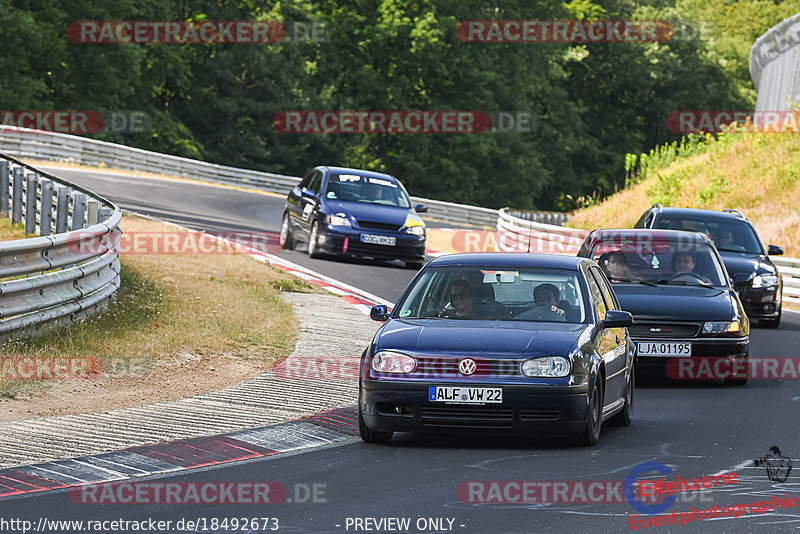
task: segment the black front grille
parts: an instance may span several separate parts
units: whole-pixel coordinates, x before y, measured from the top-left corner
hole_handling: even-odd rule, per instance
[[[683,338],[696,336],[699,330],[699,324],[659,324],[653,323],[651,324],[638,322],[628,328],[630,334],[635,337],[656,338]]]
[[[421,408],[421,418],[424,426],[444,426],[457,427],[461,426],[473,428],[479,427],[490,428],[510,428],[513,420],[513,409],[487,406],[457,405],[459,406],[447,405],[437,406],[424,404]]]
[[[432,377],[465,377],[459,371],[459,364],[465,357],[434,358],[427,357],[423,358],[417,358],[417,367],[414,374]],[[476,371],[470,376],[478,378],[480,377],[515,376],[520,375],[520,366],[523,360],[504,360],[494,359],[472,358],[476,363]]]
[[[386,231],[395,232],[399,231],[400,227],[394,224],[373,221],[357,220],[359,228],[368,229],[381,230]]]

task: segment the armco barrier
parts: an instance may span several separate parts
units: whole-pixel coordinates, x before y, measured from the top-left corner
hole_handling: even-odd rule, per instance
[[[11,217],[12,223],[24,222],[25,233],[39,233],[38,237],[0,242],[0,339],[31,334],[56,326],[75,322],[106,309],[120,285],[120,265],[115,245],[119,235],[118,225],[122,216],[120,209],[107,200],[85,189],[46,173],[0,152],[0,214]]]
[[[771,257],[772,262],[777,266],[782,276],[783,282],[783,300],[796,304],[800,304],[800,259],[791,258]]]
[[[112,168],[145,171],[185,177],[197,180],[238,186],[285,194],[300,181],[299,177],[264,172],[213,164],[191,159],[168,155],[78,136],[12,127],[0,127],[0,150],[17,157],[41,160],[70,162],[95,166],[103,164]],[[417,197],[411,197],[415,203],[425,203],[428,207],[428,216],[452,224],[484,227],[496,225],[498,210],[453,203]]]
[[[750,50],[749,64],[752,81],[757,90],[757,98],[755,111],[790,111],[790,101],[797,103],[800,96],[800,12],[774,26],[757,39]]]

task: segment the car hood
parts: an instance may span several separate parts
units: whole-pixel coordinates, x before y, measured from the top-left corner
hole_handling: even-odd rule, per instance
[[[727,271],[732,279],[735,274],[742,273],[749,275],[776,274],[776,269],[766,257],[762,255],[722,252],[721,250],[720,254]]]
[[[389,224],[395,224],[399,227],[404,225],[410,212],[409,208],[405,208],[364,203],[326,200],[326,205],[332,214],[344,212],[354,217],[358,220],[363,220],[381,222]]]
[[[621,306],[623,310],[628,311],[637,319],[647,320],[660,319],[675,321],[722,321],[731,319],[735,308],[730,291],[721,289],[672,285],[655,287],[637,284],[612,284]]]
[[[485,321],[438,319],[393,319],[385,324],[378,340],[378,350],[392,349],[417,354],[427,354],[440,355],[489,354],[511,357],[523,355],[538,355],[545,354],[562,355],[566,353],[588,324],[556,323],[541,323],[517,321]]]

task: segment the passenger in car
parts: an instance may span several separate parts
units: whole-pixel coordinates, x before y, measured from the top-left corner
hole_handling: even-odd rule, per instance
[[[629,280],[633,277],[624,254],[617,252],[612,252],[607,254],[605,258],[602,262],[601,266],[610,280],[614,281],[625,280]]]

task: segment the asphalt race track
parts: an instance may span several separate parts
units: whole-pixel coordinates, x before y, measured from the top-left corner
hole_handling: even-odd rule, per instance
[[[632,516],[649,517],[626,502],[624,481],[632,469],[643,462],[658,462],[673,470],[667,478],[697,478],[732,472],[739,476],[734,483],[700,492],[686,491],[661,513],[680,512],[769,501],[774,497],[800,498],[800,381],[752,379],[745,387],[729,387],[716,383],[639,382],[637,389],[633,425],[627,428],[604,427],[597,447],[581,447],[565,442],[499,437],[438,437],[400,434],[388,445],[367,445],[354,438],[342,445],[183,472],[156,482],[278,482],[287,488],[286,499],[276,504],[120,504],[92,505],[75,503],[66,489],[0,499],[0,517],[26,519],[36,525],[41,518],[72,520],[171,520],[174,533],[177,520],[204,518],[208,532],[231,532],[231,527],[211,529],[212,518],[278,518],[278,532],[362,532],[377,531],[499,533],[536,532],[628,532]],[[196,228],[209,230],[278,231],[283,202],[280,198],[185,183],[58,170],[54,173],[83,185],[128,208]],[[290,260],[392,301],[397,298],[414,272],[393,263],[350,262],[310,260],[300,252],[280,252]],[[752,510],[738,518],[698,519],[696,513],[686,525],[649,526],[645,532],[800,532],[800,505],[763,514]],[[780,330],[752,329],[750,357],[794,357],[800,354],[800,313],[785,313]],[[468,502],[493,495],[501,500],[518,501],[521,493],[506,481],[547,483],[527,486],[538,501],[544,488],[569,487],[556,502]],[[764,465],[755,466],[754,460],[766,457],[774,445],[782,451],[785,482],[772,482]],[[276,526],[272,520],[247,527],[239,532],[265,532]],[[575,490],[590,487],[592,482],[600,482],[587,495]],[[393,518],[410,521],[402,531]],[[585,486],[575,486],[572,481],[586,481]],[[796,469],[787,470],[792,458]]]

